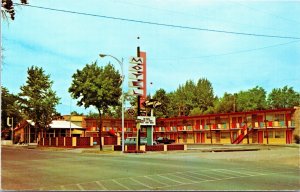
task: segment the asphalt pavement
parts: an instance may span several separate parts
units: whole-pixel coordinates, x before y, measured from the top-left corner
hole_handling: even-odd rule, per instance
[[[150,152],[139,154],[124,154],[121,152],[112,152],[108,146],[101,153],[98,148],[84,149],[65,149],[43,148],[29,149],[25,147],[2,147],[1,152],[2,156],[1,190],[21,190],[40,191],[56,190],[60,191],[73,190],[77,191],[82,190],[191,190],[300,190],[299,177],[299,147],[295,146],[260,146],[260,150],[246,151],[215,151],[217,149],[232,148],[236,149],[243,148],[255,148],[258,146],[203,146],[189,146],[190,150],[185,151],[155,152]],[[214,149],[214,151],[201,151],[201,150]]]

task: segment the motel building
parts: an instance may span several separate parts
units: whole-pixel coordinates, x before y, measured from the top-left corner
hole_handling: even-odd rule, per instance
[[[299,120],[300,107],[279,109],[229,113],[200,115],[194,116],[184,116],[168,118],[157,118],[155,126],[141,127],[140,133],[141,137],[147,137],[147,129],[153,129],[153,140],[159,137],[166,137],[170,139],[174,139],[176,144],[290,144],[295,143],[294,136],[299,134],[299,130],[300,118]],[[82,118],[81,126],[69,122],[65,120],[54,120],[47,132],[42,132],[39,136],[40,145],[47,146],[53,146],[90,147],[99,143],[99,129],[97,128],[98,120],[94,118]],[[102,145],[121,145],[122,131],[122,119],[107,118],[103,119],[102,134]],[[29,142],[29,135],[33,136],[34,128],[29,121],[25,121],[15,128],[15,133],[21,135],[21,141]],[[124,138],[137,136],[136,119],[124,119]]]
[[[299,114],[300,108],[294,108],[241,112],[218,114],[212,114],[193,116],[186,116],[167,118],[156,118],[156,124],[153,128],[153,138],[156,139],[159,137],[166,137],[170,139],[174,139],[176,143],[185,144],[250,144],[254,143],[259,144],[290,144],[294,142],[294,136],[295,134],[299,135]],[[121,123],[121,119],[103,119],[102,135],[107,136],[112,135],[113,132],[117,138],[115,144],[120,144],[120,140],[122,131]],[[86,127],[86,136],[94,137],[98,137],[97,124],[97,119],[85,118],[84,125],[82,126]],[[124,126],[124,137],[135,137],[137,132],[136,121],[132,119],[125,119]],[[147,129],[152,127],[141,127],[141,137],[147,137]]]

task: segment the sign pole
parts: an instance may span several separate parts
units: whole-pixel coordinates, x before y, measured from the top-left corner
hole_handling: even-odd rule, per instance
[[[137,145],[137,149],[135,150],[139,151],[140,147],[140,125],[138,122],[137,127],[137,143],[136,141]],[[138,95],[137,98],[137,115],[140,116],[140,95]],[[140,48],[138,45],[137,50],[137,57],[140,57]],[[139,40],[139,37],[138,38]]]

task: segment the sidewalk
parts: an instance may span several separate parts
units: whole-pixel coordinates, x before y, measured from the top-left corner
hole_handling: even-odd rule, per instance
[[[269,144],[240,144],[236,145],[230,144],[188,144],[187,151],[209,152],[223,152],[244,151],[249,151],[268,150],[285,147],[292,148],[300,148],[300,144],[283,144],[279,145]],[[37,146],[33,147],[26,145],[21,145],[15,144],[13,145],[2,145],[2,147],[21,148],[34,150],[51,151],[57,151],[75,153],[85,153],[106,154],[122,154],[122,152],[120,151],[113,151],[111,145],[107,146],[103,146],[103,150],[101,151],[100,152],[99,145],[89,148],[74,148],[52,147],[45,147]]]

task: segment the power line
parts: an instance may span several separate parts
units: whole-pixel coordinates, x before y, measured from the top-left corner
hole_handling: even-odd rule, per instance
[[[207,28],[189,27],[191,26],[176,25],[164,23],[160,23],[148,21],[131,19],[119,17],[115,17],[103,15],[93,14],[89,13],[72,11],[60,9],[51,8],[47,7],[37,6],[26,4],[27,5],[16,3],[14,4],[24,6],[35,8],[60,12],[75,14],[80,15],[97,17],[101,18],[108,19],[123,21],[136,23],[152,25],[175,28],[191,30],[203,31],[219,33],[231,34],[235,35],[254,36],[261,37],[274,38],[289,39],[300,40],[300,37],[285,36],[271,35],[262,34],[248,33],[231,31],[221,30],[211,29]]]
[[[296,43],[300,42],[300,40],[297,40],[288,42],[285,43],[275,44],[267,46],[257,48],[242,50],[238,51],[234,51],[226,53],[215,54],[202,56],[197,57],[193,57],[177,58],[152,58],[154,59],[149,58],[152,60],[182,60],[195,59],[208,58],[213,57],[224,56],[238,54],[249,52],[257,51],[261,50],[266,49],[277,47],[289,44]]]
[[[270,13],[264,10],[258,9],[248,5],[235,1],[231,1],[231,2],[247,8],[251,10],[253,10],[257,12],[259,12],[272,17],[276,17],[283,20],[295,23],[298,23],[299,25],[299,21],[292,20],[284,17],[280,15],[272,13]]]

